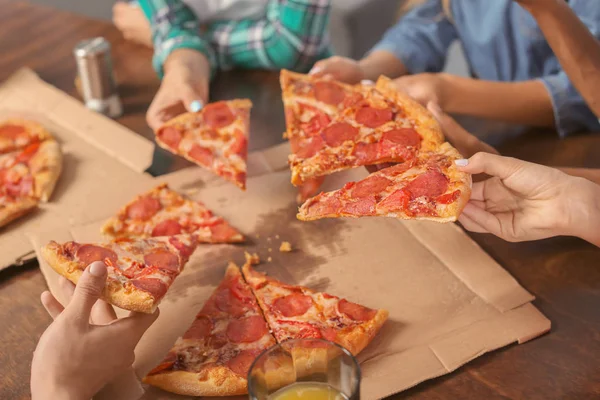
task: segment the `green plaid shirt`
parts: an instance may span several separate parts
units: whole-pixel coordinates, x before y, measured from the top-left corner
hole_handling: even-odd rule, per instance
[[[270,0],[267,6],[265,17],[258,19],[247,19],[212,22],[202,27],[193,11],[180,0],[139,0],[139,4],[151,24],[154,46],[153,66],[161,77],[163,73],[163,64],[172,51],[182,48],[194,49],[204,54],[210,62],[212,73],[219,69],[230,69],[234,67],[257,69],[278,69],[285,68],[303,72],[309,70],[315,61],[331,55],[327,30],[329,18],[330,0]]]

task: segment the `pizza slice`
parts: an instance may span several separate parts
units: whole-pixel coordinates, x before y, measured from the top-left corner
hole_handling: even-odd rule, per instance
[[[471,176],[458,170],[454,161],[463,157],[448,143],[444,143],[437,152],[421,153],[418,159],[389,167],[372,174],[360,181],[347,183],[342,189],[326,193],[322,193],[307,201],[300,207],[298,218],[305,221],[326,218],[376,216],[384,216],[405,219],[421,219],[442,222],[456,221],[470,197],[471,189]]]
[[[405,162],[415,159],[419,151],[431,151],[443,142],[443,136],[437,123],[427,110],[408,96],[398,92],[389,79],[381,77],[376,85],[347,85],[328,79],[282,71],[281,81],[286,118],[286,135],[290,141],[292,153],[289,158],[293,185],[301,185],[309,179],[356,167],[391,162]]]
[[[106,222],[102,229],[103,233],[114,238],[142,238],[183,234],[193,234],[200,243],[236,243],[244,241],[244,237],[226,221],[221,217],[215,215],[200,202],[187,199],[163,183],[148,192],[138,196],[122,208],[117,215]]]
[[[165,123],[156,133],[156,141],[162,147],[195,163],[212,171],[218,175],[232,182],[241,188],[245,189],[247,166],[246,168],[248,138],[249,134],[251,101],[246,99],[242,100],[221,101],[209,104],[198,112],[185,113]]]
[[[0,154],[2,154],[24,148],[35,142],[40,142],[51,138],[50,133],[41,125],[35,122],[27,120],[15,118],[11,118],[0,122]]]
[[[316,292],[304,287],[285,284],[254,270],[253,265],[259,262],[258,256],[247,255],[247,260],[242,270],[244,276],[254,293],[269,325],[278,343],[289,339],[308,338],[325,339],[339,344],[355,355],[361,352],[373,339],[387,319],[389,313],[385,310],[374,310],[328,294]]]
[[[51,138],[42,142],[35,141],[23,148],[16,151],[0,155],[0,226],[3,226],[36,208],[40,201],[45,202],[49,200],[61,171],[62,165],[62,155],[58,143]]]
[[[163,361],[144,378],[144,382],[171,392],[191,396],[233,396],[247,393],[247,375],[251,364],[261,352],[275,344],[275,339],[271,334],[254,296],[242,276],[238,267],[231,263],[227,269],[225,277],[198,313],[192,325],[175,344]]]
[[[107,302],[124,309],[147,313],[153,312],[187,262],[196,247],[197,243],[191,235],[176,236],[144,239],[136,240],[122,239],[103,244],[80,243],[72,241],[61,244],[52,241],[42,248],[42,256],[55,271],[76,284],[86,267],[94,261],[103,261],[108,268],[108,278],[102,296]]]

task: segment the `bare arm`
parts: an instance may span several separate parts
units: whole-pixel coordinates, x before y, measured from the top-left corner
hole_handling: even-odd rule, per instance
[[[600,44],[581,21],[564,0],[516,0],[533,15],[544,34],[549,44],[558,58],[564,70],[596,116],[600,117]]]
[[[501,82],[485,81],[444,74],[442,79],[446,80],[441,107],[447,112],[452,114],[467,115],[518,124],[543,127],[554,127],[554,117],[551,97],[542,82],[532,80],[520,82]]]
[[[392,78],[396,78],[408,73],[407,69],[403,63],[393,54],[387,51],[379,50],[371,53],[366,57],[359,61],[359,65],[364,73],[364,79],[376,81],[379,76],[383,75]]]

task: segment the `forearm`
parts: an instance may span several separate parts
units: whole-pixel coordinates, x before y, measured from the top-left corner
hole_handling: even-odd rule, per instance
[[[139,0],[139,4],[144,14],[151,24],[154,48],[153,65],[160,77],[165,73],[165,66],[172,53],[182,49],[186,49],[198,53],[208,62],[213,73],[216,69],[216,58],[210,45],[199,35],[200,25],[196,15],[180,0]],[[168,14],[168,18],[163,17]]]
[[[543,83],[538,81],[508,82],[500,82],[486,81],[443,74],[444,86],[441,102],[442,108],[448,113],[471,116],[531,126],[554,127],[554,116],[551,98]]]
[[[535,18],[549,43],[571,81],[581,94],[595,114],[600,118],[600,44],[581,21],[564,0],[554,0],[556,1],[535,2],[527,8]]]
[[[576,168],[562,167],[556,168],[567,174],[572,176],[584,178],[593,182],[600,185],[600,169],[586,168]]]
[[[407,70],[403,63],[393,54],[387,51],[382,50],[378,50],[371,53],[358,62],[364,73],[365,79],[376,81],[379,76],[383,75],[393,79],[401,76],[407,74]]]

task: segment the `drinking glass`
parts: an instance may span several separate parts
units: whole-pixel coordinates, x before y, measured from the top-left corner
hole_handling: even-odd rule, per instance
[[[272,347],[259,355],[250,368],[248,376],[248,388],[250,400],[300,400],[304,399],[319,400],[359,400],[361,372],[357,361],[349,351],[335,343],[320,339],[292,339]]]

